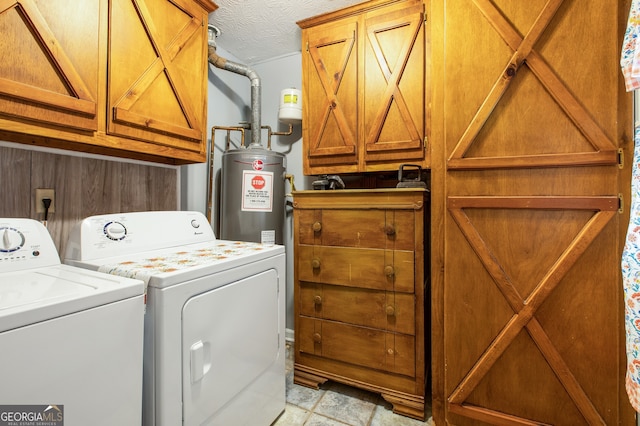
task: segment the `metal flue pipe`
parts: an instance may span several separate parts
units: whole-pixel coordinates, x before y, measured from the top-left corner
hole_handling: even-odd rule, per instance
[[[257,73],[246,65],[236,63],[219,56],[216,51],[216,44],[215,40],[220,33],[219,29],[212,25],[208,25],[208,30],[209,34],[208,41],[208,61],[213,65],[218,68],[233,72],[248,77],[251,83],[251,118],[250,122],[251,138],[251,143],[248,148],[262,147],[261,142],[261,80]]]

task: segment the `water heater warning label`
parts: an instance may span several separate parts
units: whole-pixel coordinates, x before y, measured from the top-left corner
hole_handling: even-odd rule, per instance
[[[242,195],[242,211],[271,212],[273,207],[273,172],[244,170],[243,172]]]

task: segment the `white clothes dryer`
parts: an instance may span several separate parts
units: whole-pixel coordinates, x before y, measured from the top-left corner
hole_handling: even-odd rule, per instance
[[[143,350],[144,286],[143,281],[109,275],[61,264],[57,250],[47,230],[40,222],[29,219],[1,218],[0,223],[0,376],[0,417],[10,424],[44,424],[72,426],[101,425],[139,425],[142,417],[142,370]]]
[[[161,426],[198,425],[269,426],[285,409],[285,351],[284,328],[285,255],[283,246],[244,242],[217,240],[206,218],[199,212],[170,211],[166,212],[143,212],[95,216],[85,219],[72,231],[65,259],[67,264],[140,279],[147,283],[147,308],[145,322],[143,424]]]

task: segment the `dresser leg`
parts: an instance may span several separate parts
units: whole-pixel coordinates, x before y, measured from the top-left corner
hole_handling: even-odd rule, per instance
[[[294,383],[300,385],[316,389],[319,389],[320,385],[325,383],[328,379],[325,377],[320,376],[304,371],[299,370],[298,366],[294,366]]]
[[[423,399],[419,400],[415,399],[404,398],[398,395],[394,395],[382,392],[381,395],[385,400],[393,405],[393,412],[402,415],[425,421],[425,404]]]

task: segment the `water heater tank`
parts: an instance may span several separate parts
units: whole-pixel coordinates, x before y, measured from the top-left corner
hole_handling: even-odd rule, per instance
[[[285,181],[286,159],[284,154],[259,147],[226,150],[222,155],[221,188],[220,238],[226,240],[249,241],[270,244],[283,244],[283,233],[285,217]]]

